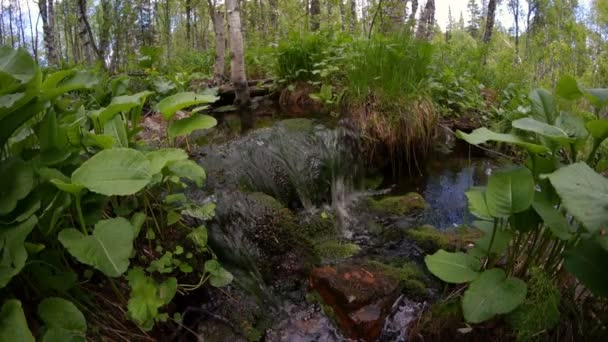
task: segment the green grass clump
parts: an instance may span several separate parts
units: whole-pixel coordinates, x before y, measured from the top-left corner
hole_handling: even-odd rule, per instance
[[[410,238],[415,241],[418,246],[423,249],[426,253],[431,254],[435,252],[440,249],[449,249],[450,241],[449,235],[445,233],[430,225],[425,225],[420,227],[409,229],[406,231],[406,235]]]
[[[280,79],[288,82],[312,80],[315,76],[313,73],[316,64],[322,61],[323,57],[323,53],[329,46],[329,41],[323,34],[303,33],[291,33],[287,38],[279,42],[277,53],[276,73]]]
[[[507,316],[507,320],[514,328],[516,332],[516,339],[519,341],[538,341],[543,340],[544,333],[556,326],[559,322],[560,318],[560,291],[548,275],[541,269],[535,268],[531,270],[531,277],[528,283],[528,295],[524,303],[513,312]]]

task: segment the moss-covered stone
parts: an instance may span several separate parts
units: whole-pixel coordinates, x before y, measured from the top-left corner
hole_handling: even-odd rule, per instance
[[[315,244],[315,252],[318,257],[323,261],[327,261],[347,258],[352,256],[359,252],[360,248],[357,244],[351,243],[346,243],[335,239],[330,240],[322,241]]]
[[[412,262],[405,262],[399,266],[395,266],[375,261],[369,261],[368,265],[378,268],[385,274],[398,280],[403,291],[409,296],[413,298],[423,298],[427,296],[427,287],[426,278],[423,271],[420,266]]]
[[[409,229],[405,231],[406,236],[415,241],[419,247],[423,249],[428,254],[432,254],[441,249],[452,251],[465,249],[469,245],[481,237],[483,233],[476,229],[464,225],[453,229],[440,230],[430,225],[425,225],[420,227]]]
[[[307,237],[313,240],[317,240],[321,238],[333,237],[337,235],[338,231],[336,219],[333,213],[327,211],[323,211],[317,214],[311,215],[306,217],[301,220],[301,225],[300,230],[303,236]]]
[[[368,205],[373,211],[384,214],[395,215],[405,215],[417,209],[424,209],[427,207],[427,203],[420,194],[412,192],[402,196],[391,196],[380,199],[381,200],[368,199]]]
[[[249,194],[249,197],[254,199],[260,203],[261,204],[273,210],[277,210],[278,211],[285,209],[285,208],[282,203],[281,204],[278,200],[271,196],[261,192],[254,192]]]
[[[311,304],[318,304],[321,308],[323,312],[333,323],[337,324],[337,318],[335,313],[332,307],[324,302],[319,293],[318,292],[313,290],[313,291],[308,292],[306,295],[306,301]]]

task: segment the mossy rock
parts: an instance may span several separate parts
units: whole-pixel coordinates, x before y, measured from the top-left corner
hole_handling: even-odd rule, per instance
[[[449,249],[450,243],[450,237],[444,232],[430,225],[425,225],[423,226],[406,230],[406,235],[410,238],[416,242],[416,244],[428,254],[432,254],[440,249]]]
[[[327,211],[323,211],[317,214],[304,218],[301,223],[300,232],[304,236],[314,240],[321,239],[319,238],[333,237],[337,236],[338,232],[337,224],[335,216],[331,212]]]
[[[358,253],[362,249],[356,244],[343,242],[336,239],[327,240],[315,243],[315,247],[314,247],[316,255],[320,258],[321,261],[331,261],[348,258]]]
[[[249,194],[249,197],[257,201],[261,204],[273,210],[279,211],[285,209],[287,209],[278,200],[271,196],[261,192],[254,192]]]
[[[424,199],[420,194],[412,192],[402,196],[391,196],[380,199],[381,200],[368,199],[369,208],[378,213],[403,216],[415,210],[425,209],[428,205]]]
[[[409,297],[414,299],[427,297],[428,293],[427,288],[428,287],[427,280],[420,266],[412,262],[405,262],[398,266],[386,264],[378,261],[368,261],[367,264],[372,267],[379,269],[388,276],[398,280],[403,292],[407,294]]]
[[[406,236],[413,240],[421,248],[428,254],[432,254],[441,249],[453,251],[466,249],[467,245],[479,239],[483,234],[481,231],[464,225],[453,229],[440,230],[430,225],[423,225],[423,226],[406,230],[405,232]]]
[[[300,118],[294,119],[288,119],[280,121],[278,125],[286,129],[291,132],[302,132],[306,133],[311,132],[314,126],[312,120],[308,119]]]

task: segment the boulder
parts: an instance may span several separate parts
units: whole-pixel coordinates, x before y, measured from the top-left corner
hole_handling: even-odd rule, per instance
[[[378,266],[354,263],[343,263],[345,264],[323,266],[313,269],[310,278],[310,287],[320,295],[324,303],[331,308],[342,331],[349,337],[366,341],[375,341],[382,331],[385,319],[390,312],[392,305],[398,297],[400,292],[400,284],[398,279],[386,273]]]

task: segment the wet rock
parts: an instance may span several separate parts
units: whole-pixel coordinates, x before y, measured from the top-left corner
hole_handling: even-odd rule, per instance
[[[247,342],[247,339],[235,333],[233,328],[226,322],[219,321],[219,320],[212,319],[201,322],[198,326],[197,333],[198,333],[197,342],[223,342],[227,341],[236,342]]]
[[[372,210],[381,214],[396,215],[402,216],[418,209],[424,209],[428,206],[424,199],[420,194],[412,192],[402,196],[391,196],[380,199],[381,200],[368,199],[368,205]]]
[[[382,331],[384,320],[390,312],[392,305],[398,297],[400,288],[398,279],[386,274],[379,268],[373,265],[369,265],[353,263],[346,263],[333,266],[322,266],[313,270],[310,277],[311,288],[319,293],[325,304],[331,307],[335,315],[337,322],[345,334],[353,338],[369,341],[375,341]]]
[[[285,310],[289,316],[280,322],[275,326],[267,331],[265,340],[269,342],[315,342],[319,341],[328,342],[336,342],[346,340],[336,330],[328,317],[315,305],[303,308],[295,305],[289,305]]]

